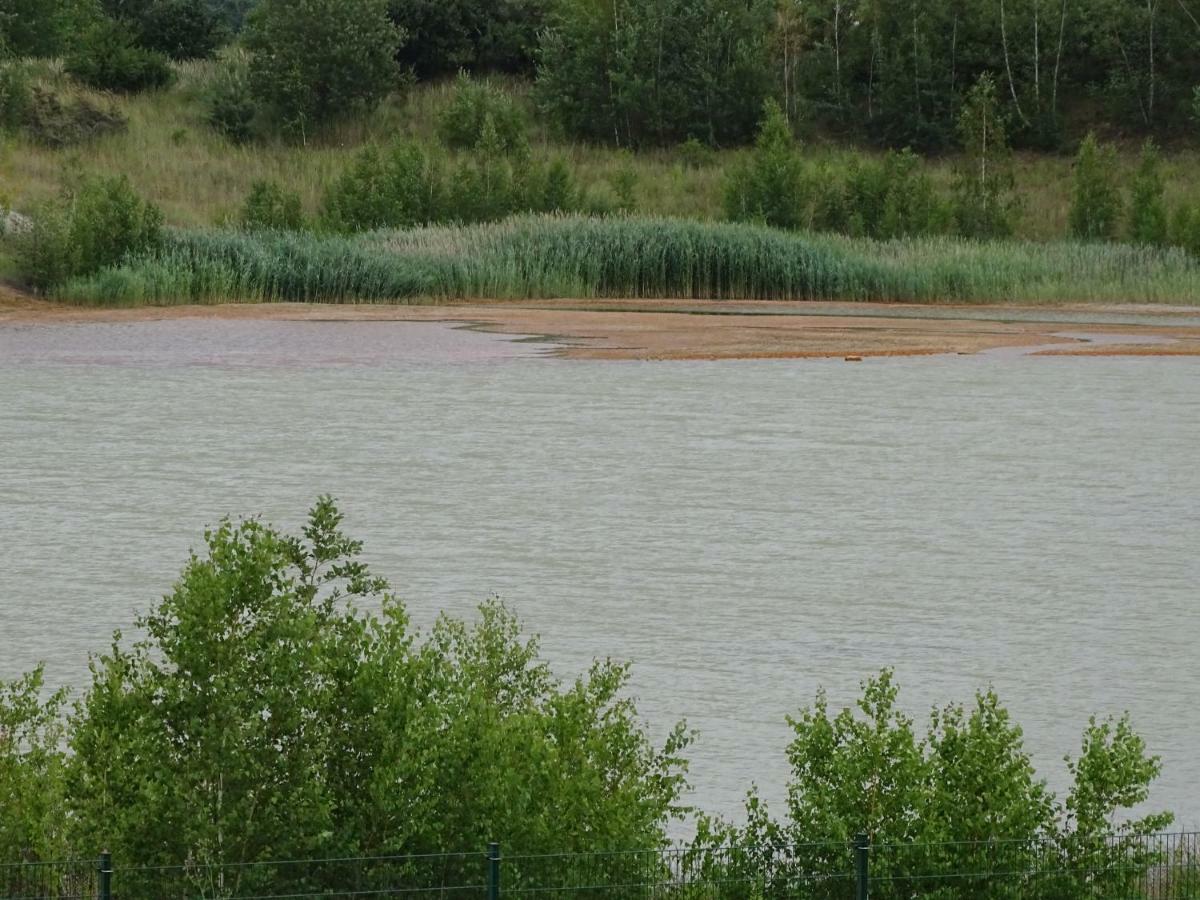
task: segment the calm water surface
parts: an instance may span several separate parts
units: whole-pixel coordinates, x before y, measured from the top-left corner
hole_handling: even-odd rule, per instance
[[[318,493],[335,493],[376,569],[393,580],[422,624],[444,609],[464,616],[491,593],[503,595],[543,637],[546,655],[564,677],[606,654],[635,661],[634,687],[657,734],[683,716],[702,733],[692,755],[696,804],[734,816],[751,781],[778,799],[786,776],[784,720],[824,685],[837,706],[852,701],[860,678],[893,664],[912,713],[993,683],[1024,727],[1040,768],[1056,788],[1089,714],[1127,710],[1167,766],[1155,799],[1200,826],[1200,361],[1181,359],[932,358],[847,365],[840,362],[596,363],[544,359],[544,347],[436,325],[172,322],[0,329],[0,678],[46,660],[55,683],[83,684],[87,655],[169,587],[205,525],[228,513],[261,512],[281,526],[295,526]]]

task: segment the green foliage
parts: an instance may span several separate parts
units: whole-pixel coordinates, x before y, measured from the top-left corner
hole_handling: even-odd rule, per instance
[[[424,639],[413,630],[400,603],[360,559],[361,544],[345,535],[332,500],[320,500],[300,535],[287,535],[257,521],[226,522],[206,535],[206,549],[191,559],[171,594],[138,623],[146,638],[126,647],[120,639],[93,664],[93,682],[72,723],[69,794],[79,846],[105,843],[121,858],[163,863],[220,861],[227,864],[269,859],[429,852],[480,844],[500,833],[516,853],[660,845],[682,789],[684,732],[677,728],[660,749],[650,745],[625,694],[625,667],[601,662],[572,684],[560,686],[508,610],[489,602],[473,627],[443,616]],[[242,872],[240,890],[290,887],[287,870]],[[378,616],[359,613],[364,606],[382,609]]]
[[[82,24],[89,11],[86,0],[0,0],[0,58],[4,50],[16,57],[52,57],[61,53],[71,36]]]
[[[447,146],[458,149],[475,148],[482,139],[485,123],[490,119],[502,149],[506,153],[521,152],[528,147],[527,127],[522,113],[510,95],[485,81],[478,81],[461,71],[456,84],[453,99],[441,112],[438,123],[438,134]]]
[[[208,125],[234,143],[245,143],[253,137],[258,108],[251,89],[248,67],[236,59],[225,64],[207,91],[206,102],[206,117]]]
[[[24,67],[14,62],[0,62],[0,130],[15,131],[26,125],[33,101],[33,92],[29,77]]]
[[[771,86],[765,46],[773,14],[772,0],[564,0],[553,7],[548,28],[543,32],[537,92],[543,107],[565,132],[576,137],[614,142],[619,145],[670,144],[695,136],[713,145],[744,140],[753,133],[756,115]]]
[[[300,197],[296,193],[286,191],[275,182],[267,181],[257,181],[252,187],[243,207],[240,218],[241,226],[250,229],[301,230],[305,225]]]
[[[356,111],[369,110],[399,87],[399,76],[394,57],[405,36],[387,17],[387,0],[263,0],[251,16],[244,43],[254,52],[250,66],[250,85],[255,98],[289,136],[304,141],[330,123]]]
[[[1012,172],[1006,119],[1001,111],[995,82],[986,72],[979,79],[968,95],[958,120],[958,136],[964,152],[964,161],[956,179],[955,202],[955,218],[959,234],[975,239],[1006,237],[1012,232],[1014,178]]]
[[[40,667],[27,675],[10,682],[0,681],[0,807],[5,813],[0,819],[0,858],[10,863],[17,861],[44,862],[63,858],[65,850],[65,795],[62,712],[66,698],[64,690],[46,695],[44,687],[44,670]]]
[[[1181,248],[1195,257],[1200,257],[1200,205],[1183,204],[1178,207],[1172,217],[1170,229],[1170,242],[1175,246]]]
[[[162,53],[176,60],[209,58],[226,38],[227,33],[219,17],[206,0],[156,0],[149,5],[137,26],[139,43],[148,49]]]
[[[173,80],[174,74],[165,55],[139,46],[127,24],[106,18],[97,18],[84,30],[65,59],[65,70],[83,83],[100,90],[131,93],[164,87]]]
[[[1164,199],[1165,187],[1160,168],[1159,152],[1152,140],[1148,140],[1143,147],[1138,168],[1130,188],[1131,201],[1129,210],[1128,237],[1134,244],[1166,245],[1168,236],[1168,215]]]
[[[27,233],[16,236],[15,246],[18,266],[23,278],[34,288],[44,291],[59,285],[71,278],[88,275],[121,262],[127,255],[154,251],[162,243],[162,214],[156,207],[138,197],[126,178],[86,178],[58,203],[48,205],[33,217],[33,226]]]
[[[761,226],[631,217],[593,218],[552,216],[515,218],[489,225],[420,228],[350,237],[232,232],[172,233],[163,248],[57,290],[56,295],[76,303],[125,305],[228,301],[371,302],[460,298],[524,299],[564,297],[865,300],[926,302],[1073,301],[1197,303],[1200,296],[1200,263],[1180,250],[1080,243],[974,242],[948,238],[907,238],[886,242],[830,235],[792,234]]]
[[[401,64],[412,69],[419,78],[431,78],[465,69],[472,71],[496,70],[514,72],[533,72],[538,36],[548,4],[545,0],[391,0],[390,16],[410,37],[398,54]]]
[[[695,138],[690,138],[677,147],[677,154],[681,164],[687,169],[700,170],[712,167],[716,161],[716,155],[712,148]]]
[[[767,100],[763,107],[763,115],[754,150],[749,159],[731,170],[725,186],[725,213],[733,221],[756,221],[780,228],[799,228],[806,224],[805,211],[808,199],[809,187],[790,127],[779,105],[773,100]]]
[[[1090,132],[1081,145],[1075,164],[1073,197],[1069,217],[1072,235],[1085,240],[1110,240],[1116,237],[1121,214],[1121,199],[1117,179],[1115,150],[1110,146],[1101,146]]]
[[[898,152],[891,151],[880,161],[868,158],[855,158],[841,176],[827,170],[814,180],[819,185],[813,205],[813,225],[820,230],[833,231],[857,237],[884,239],[935,234],[950,230],[950,213],[940,200],[930,179],[921,170],[922,160],[909,150]]]
[[[371,145],[361,151],[352,164],[328,189],[324,202],[322,218],[327,226],[337,231],[363,231],[387,227],[408,227],[438,220],[444,205],[444,187],[440,170],[417,145],[399,142],[384,154]]]
[[[888,898],[912,897],[915,887],[955,877],[964,896],[1010,898],[1017,883],[1024,898],[1128,897],[1155,860],[1132,848],[1113,866],[1113,848],[1103,842],[1119,817],[1145,801],[1161,766],[1129,726],[1128,718],[1088,724],[1080,758],[1067,764],[1074,783],[1064,805],[1059,803],[1036,776],[1021,733],[993,691],[978,693],[970,706],[954,704],[933,712],[923,737],[914,722],[900,710],[893,674],[888,670],[865,682],[855,708],[833,712],[823,691],[814,704],[789,721],[795,736],[787,751],[792,774],[788,787],[786,819],[773,820],[754,791],[747,802],[747,825],[742,828],[702,821],[699,844],[741,846],[750,861],[768,856],[789,860],[788,869],[805,875],[819,897],[835,896],[840,884],[825,893],[821,876],[845,874],[843,853],[830,853],[828,842],[844,842],[864,831],[877,849],[872,855],[873,895]],[[1117,839],[1151,833],[1170,824],[1170,814],[1154,814],[1116,826]],[[1016,881],[1026,872],[1057,870],[1053,877]],[[988,877],[987,872],[1011,873],[1008,878]]]

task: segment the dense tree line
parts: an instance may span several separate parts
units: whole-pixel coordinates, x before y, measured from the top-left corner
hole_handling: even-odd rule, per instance
[[[1200,79],[1200,0],[926,0],[906,4],[881,0],[388,0],[371,10],[356,1],[326,7],[306,1],[289,4],[316,42],[358,24],[381,40],[371,52],[390,52],[400,69],[427,79],[465,70],[537,73],[540,104],[567,135],[623,145],[664,144],[695,138],[716,145],[749,141],[763,97],[775,96],[793,128],[816,127],[844,137],[888,147],[938,150],[959,144],[959,118],[972,88],[985,73],[992,79],[1015,146],[1052,148],[1092,127],[1119,134],[1168,135],[1196,130]],[[272,4],[266,0],[0,0],[0,46],[17,55],[63,54],[90,34],[85,24],[99,15],[121,24],[132,46],[177,58],[208,55],[223,35],[268,30]],[[385,16],[404,40],[384,40],[375,17]],[[98,34],[102,54],[125,54],[112,35]],[[312,78],[301,66],[294,78]]]

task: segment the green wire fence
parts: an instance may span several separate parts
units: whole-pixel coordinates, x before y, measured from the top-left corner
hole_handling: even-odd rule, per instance
[[[1200,832],[1066,841],[955,841],[939,843],[874,843],[864,834],[851,840],[770,847],[691,847],[590,853],[504,853],[498,843],[476,852],[239,862],[195,861],[169,866],[137,866],[103,853],[96,860],[0,865],[0,900],[300,900],[304,898],[386,897],[413,900],[791,900],[1196,900],[1200,900]]]

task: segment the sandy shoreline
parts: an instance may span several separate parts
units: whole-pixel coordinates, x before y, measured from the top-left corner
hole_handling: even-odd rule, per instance
[[[333,321],[405,321],[458,323],[497,333],[542,336],[560,345],[556,354],[568,358],[618,360],[819,358],[972,354],[989,351],[1065,355],[1200,356],[1200,311],[1183,308],[1067,306],[1046,307],[978,306],[963,307],[737,301],[555,301],[487,303],[436,306],[264,304],[107,309],[90,309],[49,303],[7,291],[0,292],[0,325],[136,322],[185,319]],[[1135,316],[1140,324],[1112,324],[1112,317]]]

